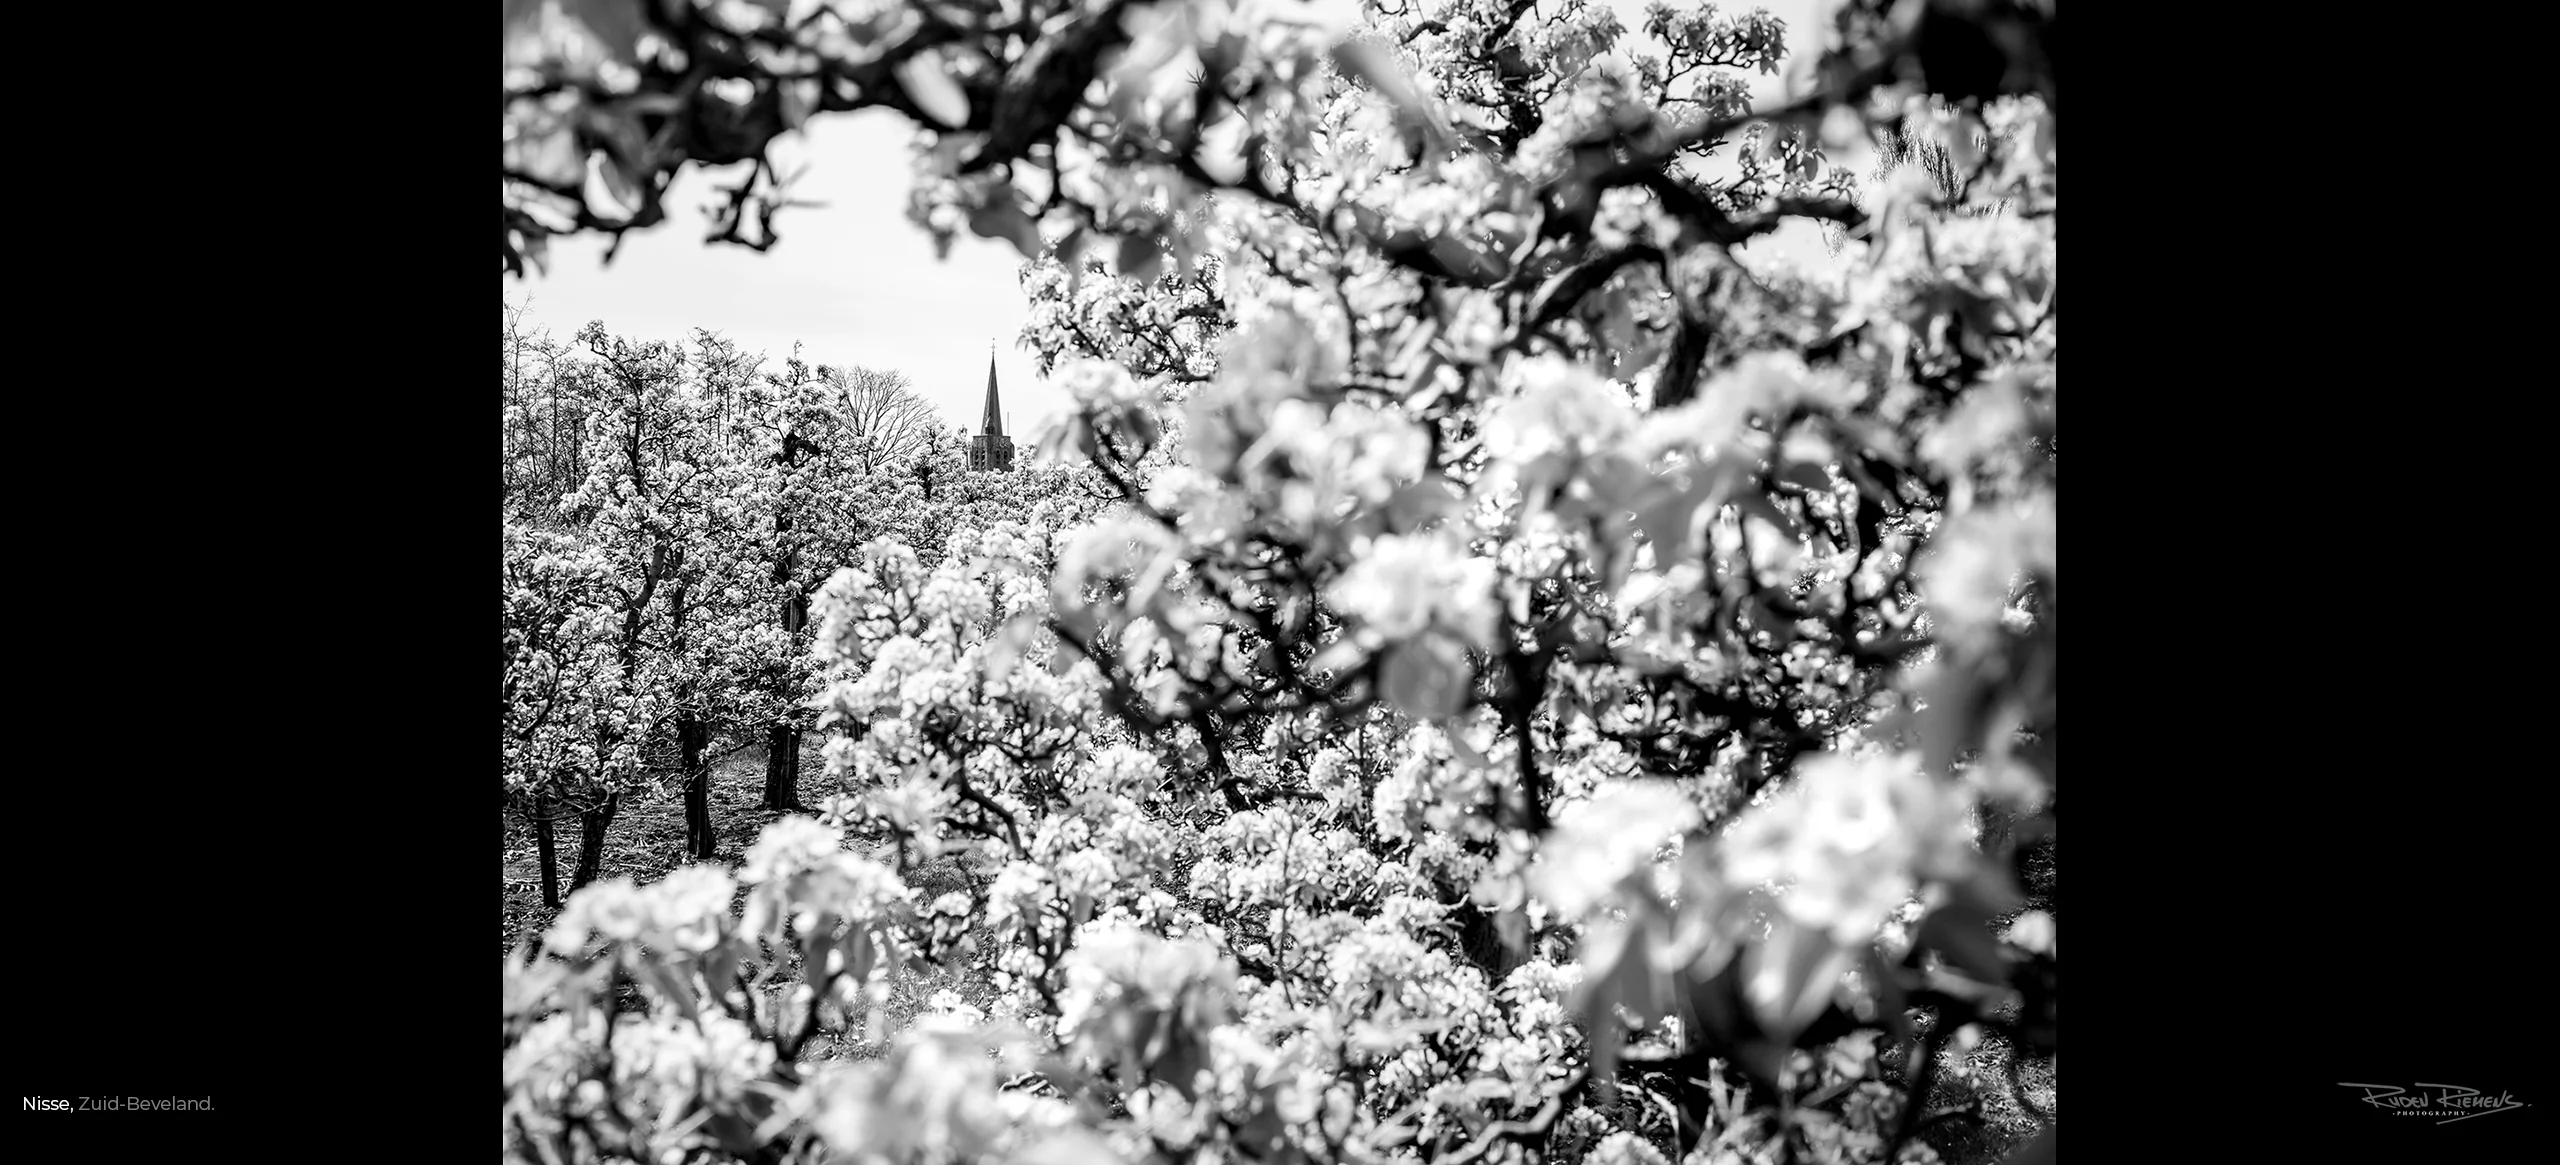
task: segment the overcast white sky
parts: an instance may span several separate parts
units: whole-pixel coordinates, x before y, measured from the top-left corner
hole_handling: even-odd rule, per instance
[[[602,265],[603,239],[562,240],[552,246],[548,274],[502,281],[511,302],[531,297],[530,318],[565,339],[593,318],[618,335],[678,341],[696,326],[711,329],[778,364],[797,340],[809,361],[903,371],[953,426],[976,429],[992,340],[1010,432],[1026,438],[1067,409],[1066,394],[1034,379],[1031,357],[1013,347],[1028,313],[1017,279],[1019,256],[1009,245],[964,234],[940,263],[926,234],[906,221],[908,123],[897,114],[875,111],[816,119],[805,135],[777,143],[776,160],[785,172],[804,159],[809,169],[794,193],[827,206],[786,210],[775,216],[780,242],[769,254],[702,243],[709,219],[700,210],[713,183],[688,170],[671,191],[668,222],[629,237],[609,268]],[[1735,12],[1763,6],[1786,22],[1790,49],[1800,54],[1820,43],[1813,19],[1823,0],[1772,0],[1726,6]],[[1786,231],[1753,245],[1823,257],[1818,230],[1793,223]],[[1610,0],[1631,32],[1642,29],[1644,0]],[[1756,99],[1778,97],[1781,77],[1755,77]]]

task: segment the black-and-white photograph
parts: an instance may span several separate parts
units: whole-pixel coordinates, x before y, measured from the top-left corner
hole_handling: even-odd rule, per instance
[[[505,0],[502,327],[504,1147],[507,1160],[549,1165],[1991,1165],[2056,1159],[2056,110],[2051,0]],[[2497,1081],[2328,1083],[2339,1107],[2459,1121],[2520,1105]]]

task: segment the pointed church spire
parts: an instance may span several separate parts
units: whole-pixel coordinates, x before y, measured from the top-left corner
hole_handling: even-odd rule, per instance
[[[1005,434],[1003,413],[1000,405],[995,358],[995,343],[991,338],[989,371],[980,434],[970,440],[970,458],[972,470],[1010,471],[1014,465],[1013,441]]]
[[[995,341],[990,340],[990,358],[981,429],[990,436],[999,437],[1005,436],[1000,408],[996,364]]]

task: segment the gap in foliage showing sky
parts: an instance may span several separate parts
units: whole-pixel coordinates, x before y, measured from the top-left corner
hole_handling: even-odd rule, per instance
[[[780,241],[770,253],[703,243],[709,220],[701,209],[736,171],[686,171],[670,191],[666,223],[628,236],[609,268],[602,263],[607,241],[598,237],[554,241],[546,274],[502,279],[510,302],[531,301],[527,320],[565,341],[591,319],[618,336],[679,342],[699,326],[724,336],[778,369],[797,341],[810,364],[859,365],[902,372],[953,428],[977,429],[992,340],[1009,433],[1026,440],[1067,412],[1067,394],[1035,378],[1033,357],[1014,345],[1029,313],[1018,279],[1020,257],[1009,244],[963,233],[940,262],[927,234],[906,220],[911,124],[895,113],[874,110],[822,118],[775,143],[776,168],[786,176],[806,165],[793,196],[826,205],[785,209],[774,218]],[[1780,0],[1763,5],[1726,5],[1733,13],[1763,6],[1786,22],[1791,59],[1818,48],[1821,0]],[[1817,227],[1794,223],[1751,246],[1814,262],[1828,261]],[[1644,0],[1610,0],[1630,34],[1621,47],[1643,44]],[[1755,102],[1783,98],[1783,73],[1753,76]]]

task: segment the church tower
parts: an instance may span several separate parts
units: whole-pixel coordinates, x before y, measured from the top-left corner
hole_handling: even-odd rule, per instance
[[[970,466],[972,470],[1012,471],[1014,465],[1014,445],[1012,439],[1005,434],[999,400],[994,344],[991,340],[989,370],[980,433],[970,439]]]

